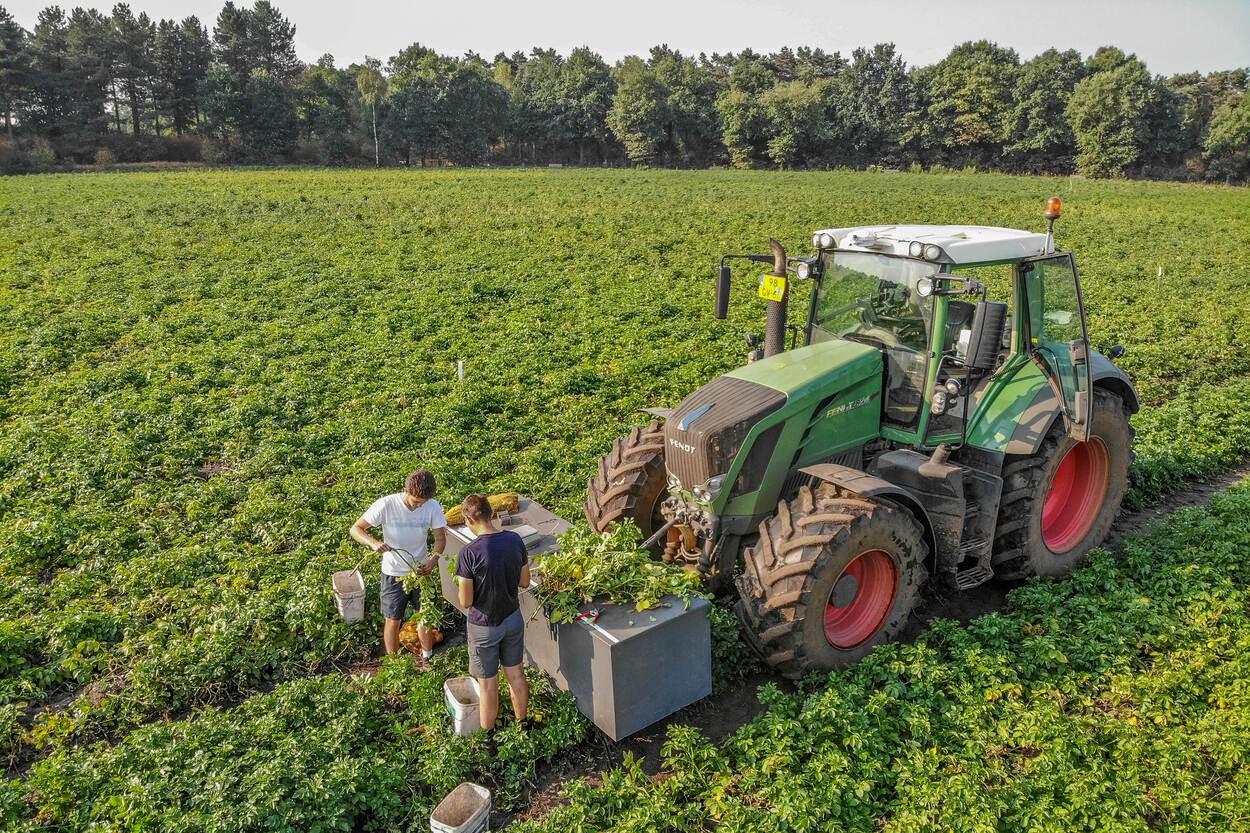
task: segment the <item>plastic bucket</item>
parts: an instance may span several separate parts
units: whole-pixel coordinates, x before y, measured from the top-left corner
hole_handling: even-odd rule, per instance
[[[466,782],[461,784],[450,793],[437,805],[430,818],[430,828],[433,833],[475,833],[486,831],[492,804],[490,791],[477,784]]]
[[[363,579],[358,569],[335,572],[332,577],[332,583],[336,608],[344,621],[350,623],[362,621],[364,617],[365,598],[366,594]]]
[[[453,720],[455,733],[461,736],[469,736],[480,730],[480,690],[476,679],[470,676],[463,676],[446,679],[444,686],[445,701],[447,709]]]

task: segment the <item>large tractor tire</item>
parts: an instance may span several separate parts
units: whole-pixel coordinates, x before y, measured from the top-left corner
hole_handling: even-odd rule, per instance
[[[664,458],[664,441],[661,426],[655,421],[645,428],[634,428],[628,436],[615,441],[610,452],[599,460],[597,475],[588,481],[588,497],[583,507],[591,528],[600,533],[606,532],[611,523],[627,519],[633,521],[645,536],[649,536],[663,524],[660,505],[666,492],[667,482]]]
[[[1090,438],[1081,443],[1066,435],[1062,421],[1058,419],[1036,453],[1025,457],[1009,457],[1003,466],[1003,490],[995,539],[994,569],[996,576],[1006,579],[1064,575],[1080,564],[1088,552],[1104,540],[1119,510],[1127,486],[1133,436],[1128,413],[1119,397],[1107,391],[1095,388]]]
[[[928,552],[921,527],[909,512],[892,504],[864,499],[829,484],[821,484],[814,489],[804,486],[793,501],[782,501],[775,515],[760,525],[759,543],[745,551],[745,570],[738,580],[740,599],[736,607],[748,638],[769,666],[787,678],[797,679],[812,671],[824,671],[856,662],[878,645],[894,640],[904,627],[926,573],[924,565]]]

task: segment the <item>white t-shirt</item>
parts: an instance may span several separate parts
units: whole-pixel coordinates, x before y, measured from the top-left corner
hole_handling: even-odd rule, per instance
[[[411,554],[411,560],[396,552],[388,551],[383,553],[382,573],[396,578],[406,576],[416,567],[422,566],[427,561],[427,538],[429,530],[443,528],[447,525],[442,507],[435,499],[429,499],[415,509],[410,509],[405,505],[402,492],[385,496],[375,501],[362,516],[371,526],[381,526],[383,530],[383,541],[392,547],[405,550]]]

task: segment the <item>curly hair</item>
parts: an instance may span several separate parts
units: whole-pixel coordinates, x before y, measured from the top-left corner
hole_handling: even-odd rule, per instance
[[[427,469],[417,469],[407,476],[404,486],[404,491],[409,494],[422,499],[429,499],[435,496],[437,489],[434,477]]]

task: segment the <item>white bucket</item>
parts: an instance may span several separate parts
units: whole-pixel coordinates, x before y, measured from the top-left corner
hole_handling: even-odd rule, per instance
[[[358,569],[335,572],[332,577],[332,582],[336,607],[343,620],[348,623],[363,621],[366,593],[363,579]]]
[[[492,804],[490,791],[476,784],[466,782],[459,785],[440,802],[431,815],[430,826],[432,833],[478,833],[487,829]]]
[[[462,736],[469,736],[480,730],[480,690],[477,680],[469,675],[446,679],[444,686],[445,701],[447,709],[453,720],[455,734]]]

